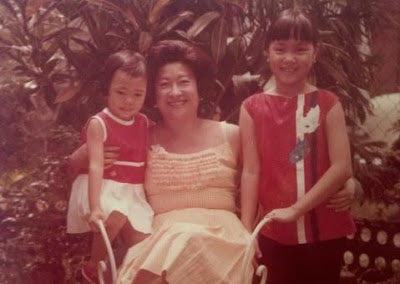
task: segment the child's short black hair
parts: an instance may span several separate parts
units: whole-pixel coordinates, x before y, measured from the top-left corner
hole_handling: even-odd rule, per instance
[[[266,46],[268,47],[272,41],[279,40],[284,40],[288,39],[292,37],[297,40],[305,41],[310,42],[314,45],[317,45],[319,40],[318,32],[310,17],[301,10],[297,8],[293,8],[284,10],[276,16],[276,18],[272,21],[267,33],[267,39]]]
[[[106,61],[103,70],[102,74],[101,83],[103,87],[104,92],[108,95],[108,93],[114,73],[118,70],[124,71],[128,74],[133,77],[147,77],[146,60],[142,55],[137,52],[130,50],[122,50],[117,52],[110,55]]]

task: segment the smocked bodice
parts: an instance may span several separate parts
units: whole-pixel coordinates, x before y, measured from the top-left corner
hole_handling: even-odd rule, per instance
[[[177,209],[190,208],[197,208],[223,209],[235,212],[236,208],[235,203],[235,198],[237,191],[238,178],[237,161],[227,141],[217,146],[201,151],[188,154],[180,154],[167,152],[164,148],[159,145],[153,145],[148,154],[145,188],[149,202],[156,214],[166,212]]]

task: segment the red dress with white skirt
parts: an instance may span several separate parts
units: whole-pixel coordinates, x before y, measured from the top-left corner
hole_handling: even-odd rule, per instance
[[[100,195],[100,201],[101,207],[107,218],[112,211],[117,211],[126,216],[134,229],[143,233],[152,233],[153,210],[147,202],[143,188],[145,172],[145,166],[148,138],[148,122],[145,115],[138,113],[129,121],[122,120],[115,116],[106,108],[89,119],[97,119],[101,124],[105,135],[104,144],[120,147],[119,158],[113,165],[108,168],[104,169],[102,185]],[[89,205],[88,184],[88,170],[81,172],[73,182],[69,204],[67,219],[67,233],[81,233],[91,231],[87,221],[90,213]],[[84,127],[82,134],[82,141],[86,142],[86,127]]]

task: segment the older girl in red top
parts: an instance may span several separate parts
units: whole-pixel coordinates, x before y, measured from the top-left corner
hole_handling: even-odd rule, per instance
[[[267,45],[268,60],[276,83],[274,89],[252,96],[245,100],[241,108],[240,127],[242,137],[244,161],[244,169],[242,177],[242,222],[250,231],[254,224],[254,218],[258,202],[273,222],[263,228],[259,241],[263,263],[267,265],[269,283],[338,283],[341,259],[345,236],[354,232],[355,227],[349,211],[337,211],[327,206],[327,199],[334,195],[352,174],[350,150],[343,109],[337,97],[331,92],[317,88],[307,81],[311,69],[316,59],[318,46],[317,31],[310,20],[300,10],[290,9],[282,12],[272,24],[268,32]]]
[[[108,93],[107,108],[89,119],[83,131],[83,142],[87,144],[89,159],[89,169],[79,174],[73,183],[67,219],[67,233],[82,233],[92,230],[93,238],[90,261],[82,268],[82,275],[91,283],[97,283],[96,270],[96,265],[105,255],[106,249],[97,225],[98,220],[105,221],[107,233],[111,241],[119,234],[130,246],[143,239],[151,233],[152,227],[153,212],[146,200],[143,188],[147,147],[147,133],[148,125],[147,118],[139,112],[143,105],[145,97],[147,84],[145,59],[139,54],[126,50],[111,55],[105,65],[103,82]],[[103,152],[104,146],[119,146],[119,159],[109,167],[103,168],[104,158]]]

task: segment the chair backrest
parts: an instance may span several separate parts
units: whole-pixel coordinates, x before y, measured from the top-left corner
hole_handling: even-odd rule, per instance
[[[364,221],[357,222],[357,233],[348,237],[346,245],[346,250],[343,257],[345,265],[342,271],[342,276],[353,277],[359,280],[379,282],[395,277],[395,274],[400,275],[400,228],[399,223],[373,222]]]

